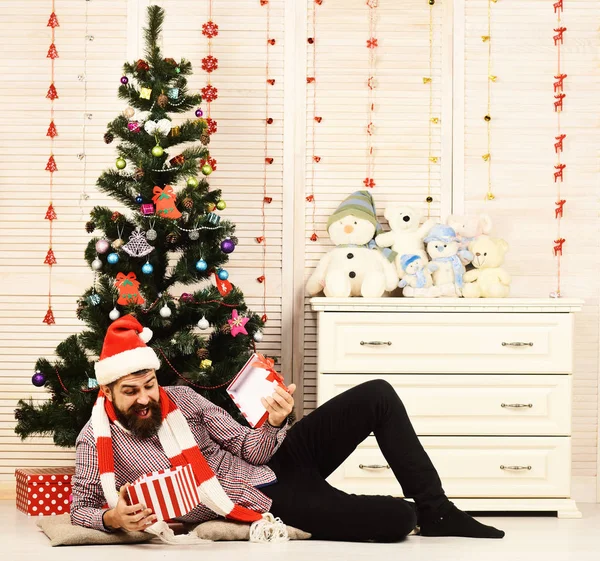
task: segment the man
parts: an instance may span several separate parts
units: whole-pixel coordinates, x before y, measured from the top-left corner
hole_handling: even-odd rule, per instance
[[[142,504],[129,505],[126,498],[127,485],[142,474],[179,465],[192,464],[202,503],[178,521],[198,523],[221,516],[248,522],[260,521],[263,513],[270,512],[285,523],[311,533],[315,540],[398,542],[419,526],[422,536],[504,537],[504,532],[482,524],[456,508],[444,494],[438,474],[416,436],[405,409],[392,386],[382,380],[367,382],[333,398],[290,428],[287,418],[293,409],[295,384],[291,384],[288,393],[279,388],[261,401],[268,412],[268,421],[258,430],[240,426],[229,414],[185,386],[160,388],[154,371],[161,366],[155,352],[147,345],[149,331],[130,315],[117,319],[108,329],[95,374],[101,389],[91,419],[78,436],[71,516],[73,523],[105,531],[153,530],[157,517]],[[325,480],[371,432],[407,496],[416,503],[389,496],[349,495],[331,486]]]

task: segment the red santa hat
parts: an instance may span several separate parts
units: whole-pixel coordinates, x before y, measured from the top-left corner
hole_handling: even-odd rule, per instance
[[[133,372],[145,369],[160,369],[160,361],[152,348],[146,345],[152,337],[152,331],[148,328],[143,327],[136,318],[131,315],[126,315],[114,321],[107,330],[101,354],[95,365],[96,378],[99,385],[107,385]]]

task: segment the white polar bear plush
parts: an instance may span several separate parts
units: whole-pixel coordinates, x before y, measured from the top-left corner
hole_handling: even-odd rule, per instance
[[[436,286],[433,286],[432,272],[439,268],[436,264],[426,262],[421,256],[404,254],[400,260],[403,271],[402,279],[397,286],[403,289],[403,295],[406,297],[437,297],[441,295],[440,289]]]
[[[374,235],[382,229],[378,222],[372,197],[368,191],[357,191],[342,202],[336,211],[329,219],[327,227],[330,238],[336,247],[323,256],[307,283],[307,291],[311,296],[323,291],[326,297],[347,297],[351,296],[380,297],[387,291],[392,291],[397,287],[398,277],[394,264],[395,253],[389,250],[379,250],[373,241]]]
[[[463,279],[466,264],[472,261],[473,256],[469,251],[460,249],[459,242],[453,229],[446,225],[436,224],[425,239],[427,250],[432,262],[439,267],[433,274],[434,285],[438,287],[442,296],[456,297],[462,295]]]
[[[477,216],[453,215],[449,215],[446,221],[447,225],[453,228],[459,241],[461,249],[468,249],[468,245],[478,237],[484,234],[489,234],[492,229],[492,221],[490,216],[486,214],[480,214]]]
[[[385,210],[384,215],[390,225],[391,231],[379,234],[375,239],[378,246],[383,247],[390,247],[398,254],[396,258],[396,263],[398,274],[402,278],[403,271],[400,260],[403,255],[419,255],[423,260],[427,262],[428,258],[424,248],[423,239],[436,222],[433,220],[426,220],[421,226],[419,225],[422,218],[421,212],[413,207],[403,205],[391,204]]]

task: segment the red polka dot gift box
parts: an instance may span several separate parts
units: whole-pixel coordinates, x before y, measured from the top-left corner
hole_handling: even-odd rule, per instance
[[[31,516],[43,516],[56,515],[70,512],[71,492],[71,480],[74,473],[74,467],[58,467],[54,468],[28,468],[15,470],[16,482],[16,501],[17,509]]]

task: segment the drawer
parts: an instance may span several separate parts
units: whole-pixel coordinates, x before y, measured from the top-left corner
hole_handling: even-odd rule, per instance
[[[420,437],[421,441],[437,469],[442,480],[443,487],[449,497],[523,498],[528,497],[568,497],[570,493],[570,437]],[[375,437],[368,437],[328,479],[331,484],[349,493],[366,494],[387,494],[403,496],[402,490],[378,447]]]
[[[319,405],[354,386],[376,378],[386,379],[394,388],[404,404],[418,435],[531,435],[568,436],[571,432],[571,376],[565,375],[389,375],[325,374],[318,377],[318,393]]]
[[[572,313],[391,313],[385,312],[361,313],[327,312],[319,314],[319,372],[324,373],[362,373],[366,372],[397,373],[572,373]]]

